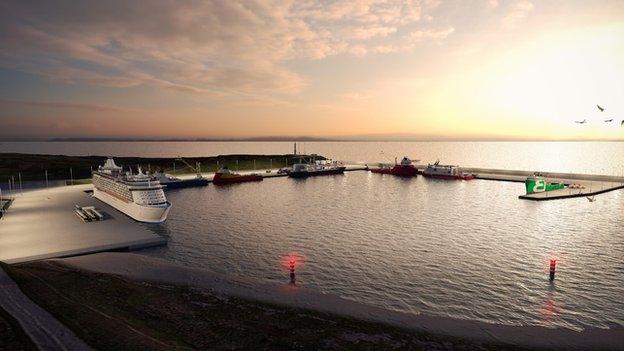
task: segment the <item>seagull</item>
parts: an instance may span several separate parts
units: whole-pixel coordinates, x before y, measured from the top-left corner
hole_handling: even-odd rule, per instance
[[[602,112],[604,111],[604,108],[600,107],[602,106],[596,105],[598,109]]]
[[[586,119],[585,119],[581,121],[575,121],[575,123],[581,124],[585,124],[586,123]]]
[[[587,197],[588,201],[590,202],[594,202],[595,200],[595,196],[591,196],[593,197]]]
[[[604,120],[604,122],[611,122],[614,120],[612,119],[606,119],[608,120]]]

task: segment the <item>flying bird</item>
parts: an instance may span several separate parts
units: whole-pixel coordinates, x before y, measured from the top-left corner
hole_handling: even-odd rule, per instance
[[[600,107],[602,106],[596,105],[598,109],[602,112],[604,111],[604,108]]]
[[[581,121],[575,121],[575,123],[581,124],[585,124],[586,123],[586,119],[585,119]]]
[[[612,119],[606,119],[608,120],[604,120],[604,122],[611,122],[614,120]]]
[[[588,201],[590,202],[594,202],[595,200],[595,196],[591,196],[593,197],[587,197]]]

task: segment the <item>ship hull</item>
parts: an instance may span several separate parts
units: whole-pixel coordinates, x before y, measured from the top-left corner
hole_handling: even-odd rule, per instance
[[[172,205],[168,201],[165,205],[154,207],[149,207],[137,205],[136,203],[130,202],[126,202],[105,192],[94,187],[93,192],[94,197],[111,206],[133,219],[140,222],[153,223],[160,223],[165,221]]]
[[[262,181],[263,177],[259,175],[241,175],[230,177],[220,177],[217,173],[213,180],[213,184],[218,185],[232,184],[239,183],[247,182]]]
[[[418,170],[414,167],[396,166],[392,168],[388,168],[372,169],[371,172],[373,173],[384,174],[388,174],[396,176],[405,177],[413,177],[417,176],[418,172]]]
[[[204,178],[200,179],[186,179],[177,181],[167,182],[161,182],[161,184],[166,186],[165,190],[170,189],[175,189],[193,187],[207,186],[208,184],[208,179],[202,179]]]
[[[424,177],[441,179],[452,180],[471,180],[475,178],[474,175],[449,175],[431,174],[423,173]]]
[[[346,168],[347,167],[337,167],[339,168],[314,171],[291,171],[288,176],[292,178],[305,178],[315,176],[330,175],[334,175],[343,174]]]

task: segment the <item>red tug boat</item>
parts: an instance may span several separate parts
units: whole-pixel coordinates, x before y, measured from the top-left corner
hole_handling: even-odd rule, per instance
[[[392,167],[387,166],[383,166],[379,168],[369,170],[373,173],[388,174],[404,177],[413,177],[417,176],[418,172],[417,168],[414,165],[412,161],[408,157],[404,157],[399,164],[397,163],[395,158],[395,165]]]
[[[254,181],[262,181],[263,179],[262,175],[256,174],[249,174],[243,175],[231,172],[227,167],[222,167],[219,171],[215,173],[213,180],[213,184],[217,185],[226,184],[247,182]]]

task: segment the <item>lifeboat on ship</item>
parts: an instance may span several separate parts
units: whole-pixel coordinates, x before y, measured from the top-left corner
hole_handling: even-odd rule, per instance
[[[215,173],[213,180],[213,184],[217,185],[226,184],[247,182],[258,181],[262,181],[263,179],[262,175],[258,174],[246,174],[244,175],[232,172],[225,166]]]
[[[408,157],[404,157],[399,164],[395,161],[395,165],[391,167],[387,166],[383,166],[379,168],[369,170],[373,173],[388,174],[404,177],[413,177],[417,176],[418,172],[417,168],[414,165],[412,161]]]
[[[422,174],[426,177],[443,179],[462,180],[471,180],[475,178],[475,175],[470,173],[461,172],[458,166],[454,165],[441,165],[437,160],[434,164],[430,164],[423,170]]]

